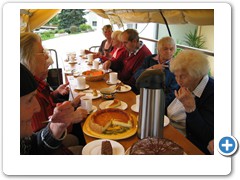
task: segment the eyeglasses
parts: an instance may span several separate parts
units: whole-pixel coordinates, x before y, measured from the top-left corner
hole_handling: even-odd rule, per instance
[[[43,50],[43,52],[36,53],[34,54],[41,55],[48,56],[48,52],[45,50]]]

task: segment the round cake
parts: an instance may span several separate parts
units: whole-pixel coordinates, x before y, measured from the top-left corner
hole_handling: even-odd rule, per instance
[[[183,148],[174,142],[168,139],[162,138],[154,138],[148,137],[143,139],[138,141],[139,142],[134,143],[130,149],[130,155],[180,155],[184,154]]]
[[[124,129],[127,130],[127,128],[132,128],[132,118],[129,114],[124,111],[120,109],[112,108],[107,108],[109,109],[100,110],[96,111],[92,116],[89,122],[89,127],[90,127],[92,131],[99,133],[103,133],[106,131],[110,133],[115,133],[123,131]]]

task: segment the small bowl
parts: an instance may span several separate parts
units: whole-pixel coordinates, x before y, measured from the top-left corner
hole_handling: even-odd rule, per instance
[[[116,90],[111,88],[102,88],[101,90],[100,88],[100,93],[101,93],[103,98],[107,100],[110,100],[115,98]]]

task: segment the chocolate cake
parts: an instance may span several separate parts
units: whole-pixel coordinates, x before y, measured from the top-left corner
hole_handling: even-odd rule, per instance
[[[168,139],[162,138],[155,138],[147,137],[133,144],[130,150],[130,155],[183,155],[184,153],[184,149],[174,142]]]
[[[101,152],[102,155],[112,155],[113,153],[112,145],[111,145],[110,141],[102,141]]]

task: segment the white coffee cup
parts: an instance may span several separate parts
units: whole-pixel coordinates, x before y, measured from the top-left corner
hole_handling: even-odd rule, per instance
[[[86,82],[85,77],[77,77],[76,80],[77,84],[77,88],[80,89],[84,89],[86,86]]]
[[[140,104],[140,95],[136,95],[136,109],[139,110]]]
[[[88,96],[84,96],[80,98],[81,102],[81,108],[85,109],[85,111],[86,109],[89,114],[92,110],[92,98]]]
[[[88,59],[88,62],[90,65],[93,61],[93,54],[89,54],[87,55]]]
[[[118,73],[116,72],[113,72],[109,73],[109,83],[113,84],[117,84],[118,78]]]
[[[99,61],[98,60],[94,60],[93,63],[93,69],[99,69]]]
[[[84,49],[80,49],[80,55],[85,55],[85,50]]]
[[[71,53],[70,54],[70,61],[75,61],[76,59],[76,54],[77,53],[73,52]]]

